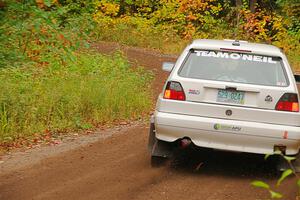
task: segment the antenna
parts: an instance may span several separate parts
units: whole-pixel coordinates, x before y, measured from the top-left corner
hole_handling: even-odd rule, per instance
[[[240,12],[240,7],[242,6],[238,5],[237,4],[235,11],[236,9],[236,16],[237,20],[234,34],[234,38],[237,42],[238,41],[237,37],[238,35],[240,20],[240,14],[239,10]]]

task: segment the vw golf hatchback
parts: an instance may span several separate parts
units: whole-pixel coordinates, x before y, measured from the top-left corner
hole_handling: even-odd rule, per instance
[[[155,112],[151,119],[149,142],[149,148],[152,158],[152,165],[172,155],[174,148],[178,146],[184,148],[190,145],[215,149],[262,154],[271,154],[278,150],[287,155],[298,155],[300,144],[300,118],[297,85],[287,59],[283,52],[277,47],[270,45],[251,43],[245,41],[223,40],[195,40],[185,48],[175,64],[171,63],[163,63],[163,70],[171,72],[157,101]]]

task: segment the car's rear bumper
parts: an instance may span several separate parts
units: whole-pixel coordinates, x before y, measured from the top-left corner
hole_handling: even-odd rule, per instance
[[[300,127],[272,124],[252,122],[222,119],[185,115],[160,112],[156,111],[154,117],[157,139],[169,142],[171,142],[184,137],[189,137],[196,146],[225,150],[254,153],[263,154],[270,154],[274,152],[274,146],[278,145],[282,146],[286,146],[286,155],[293,155],[298,153],[300,146]]]

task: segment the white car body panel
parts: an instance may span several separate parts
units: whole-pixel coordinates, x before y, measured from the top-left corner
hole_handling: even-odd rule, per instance
[[[300,127],[289,126],[251,122],[203,117],[157,112],[155,113],[156,137],[160,140],[171,142],[173,142],[179,138],[185,137],[189,137],[193,142],[197,146],[217,149],[233,151],[245,152],[263,154],[269,154],[273,153],[275,145],[282,145],[287,147],[286,152],[287,155],[292,155],[297,154],[300,146]],[[215,130],[214,126],[219,123],[221,126],[225,126],[224,130]],[[235,130],[227,130],[227,127],[235,127]]]
[[[201,103],[181,101],[174,101],[163,99],[162,95],[160,95],[157,101],[156,111],[167,113],[181,114],[186,115],[195,116],[199,116],[215,118],[224,119],[238,120],[242,121],[259,122],[269,124],[276,124],[294,126],[299,126],[300,117],[299,113],[293,112],[279,112],[275,110],[267,110],[255,108],[249,108],[247,107],[243,108],[235,106],[229,105],[215,104]],[[232,110],[233,114],[234,115],[228,116],[224,113],[229,109]]]
[[[181,84],[186,96],[186,100],[182,101],[163,99],[162,93],[158,98],[154,118],[157,139],[170,142],[186,137],[189,137],[195,145],[203,147],[235,151],[265,154],[273,153],[275,145],[280,145],[286,146],[286,154],[289,155],[297,154],[300,147],[300,112],[295,112],[277,111],[275,108],[276,104],[284,93],[294,93],[298,94],[297,86],[293,74],[286,57],[278,48],[270,45],[259,44],[240,42],[240,46],[233,46],[231,41],[209,40],[196,40],[186,48],[178,59],[167,81],[175,81]],[[216,50],[220,50],[220,48],[249,50],[252,54],[281,57],[289,84],[283,87],[260,85],[189,78],[183,77],[178,74],[180,69],[191,49]],[[224,103],[216,102],[216,90],[225,88],[232,87],[245,92],[245,103],[242,105],[235,105]],[[219,124],[225,127],[226,131],[221,129],[217,130],[213,127]],[[265,102],[266,95],[272,96],[273,102]],[[233,114],[230,116],[225,115],[225,110],[231,110]],[[226,130],[230,127],[236,127],[241,130]],[[191,90],[195,91],[197,95],[188,93]]]

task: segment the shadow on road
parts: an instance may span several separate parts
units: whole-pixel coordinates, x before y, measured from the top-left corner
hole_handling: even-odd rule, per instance
[[[202,174],[214,176],[222,176],[238,178],[257,179],[255,178],[273,180],[278,179],[279,174],[276,168],[277,163],[279,158],[275,156],[272,156],[265,160],[263,155],[252,154],[244,153],[240,153],[221,151],[206,149],[198,148],[200,149],[189,149],[178,153],[170,160],[169,165],[171,169],[185,173]]]

